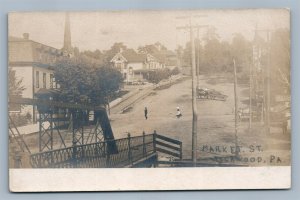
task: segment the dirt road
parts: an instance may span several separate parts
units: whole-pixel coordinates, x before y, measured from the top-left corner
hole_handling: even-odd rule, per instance
[[[153,93],[140,101],[133,106],[131,111],[123,114],[114,113],[110,115],[111,122],[114,134],[116,138],[126,137],[128,132],[133,136],[142,134],[142,132],[151,133],[155,130],[159,133],[183,141],[183,154],[184,158],[190,158],[191,154],[192,134],[192,113],[191,78],[180,83],[171,86],[170,88],[162,90],[157,90]],[[201,86],[217,90],[228,96],[227,101],[219,101],[209,100],[197,102],[198,112],[198,158],[215,157],[218,159],[224,159],[221,157],[234,155],[235,140],[234,121],[234,107],[233,84],[228,82],[210,83],[208,78],[202,77],[200,81]],[[261,124],[254,125],[254,130],[250,135],[247,129],[248,123],[240,121],[238,129],[238,144],[240,146],[240,155],[244,156],[248,165],[272,165],[277,158],[282,158],[277,165],[284,165],[291,161],[286,157],[290,154],[287,136],[278,135],[268,136],[261,131]],[[246,88],[238,87],[239,97],[239,101],[248,98],[240,93]],[[183,116],[177,120],[176,116],[176,107],[180,107]],[[144,119],[144,107],[148,107],[148,119]],[[243,104],[239,103],[240,107]]]

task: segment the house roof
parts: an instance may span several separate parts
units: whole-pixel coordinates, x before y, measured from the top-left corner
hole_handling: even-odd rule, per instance
[[[128,49],[121,53],[124,58],[129,62],[145,62],[147,59],[147,55],[145,54],[141,54],[137,53],[133,50],[132,49]]]
[[[13,36],[9,36],[8,38],[9,62],[10,64],[15,63],[28,65],[30,63],[35,63],[46,64],[48,65],[54,62],[57,57],[62,56],[62,54],[61,50],[55,48],[35,41],[28,39]]]
[[[158,62],[164,63],[168,66],[171,66],[176,65],[177,61],[176,60],[176,54],[173,52],[169,50],[165,51],[162,51],[153,55],[155,57],[160,61]]]
[[[121,57],[121,58],[126,60],[126,62],[146,62],[147,60],[147,54],[143,54],[137,53],[132,49],[127,49],[122,52],[117,53],[112,59],[111,62],[112,62],[116,59]]]

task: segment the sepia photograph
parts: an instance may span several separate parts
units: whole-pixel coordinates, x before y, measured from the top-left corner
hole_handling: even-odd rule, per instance
[[[290,74],[290,11],[286,9],[238,9],[232,10],[217,9],[213,10],[142,10],[120,11],[66,12],[11,12],[8,16],[8,104],[9,170],[28,169],[49,169],[66,168],[83,170],[105,168],[114,169],[121,173],[120,168],[137,168],[159,170],[225,169],[250,170],[291,166],[291,109]],[[9,176],[13,183],[18,183],[18,176]],[[225,182],[224,187],[220,186],[216,189],[226,189]]]

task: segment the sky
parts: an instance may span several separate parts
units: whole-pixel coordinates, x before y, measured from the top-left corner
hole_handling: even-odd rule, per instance
[[[153,11],[147,10],[125,11],[73,12],[69,12],[71,27],[72,46],[80,48],[80,51],[87,50],[107,50],[116,42],[122,42],[130,48],[137,49],[138,46],[149,44],[153,44],[158,41],[164,45],[169,49],[174,50],[179,45],[184,45],[189,39],[189,32],[186,30],[179,30],[175,28],[181,26],[185,26],[189,24],[189,19],[181,17],[191,16],[191,21],[193,25],[206,25],[215,27],[220,39],[226,41],[230,41],[236,32],[243,34],[246,39],[251,40],[253,39],[255,28],[275,30],[279,28],[290,29],[290,15],[289,10],[283,9],[245,9],[243,10],[193,10]],[[9,14],[8,30],[10,36],[22,37],[23,33],[29,33],[29,39],[60,49],[63,45],[65,18],[65,12],[14,12]],[[207,28],[200,28],[199,36],[205,36],[207,33]]]

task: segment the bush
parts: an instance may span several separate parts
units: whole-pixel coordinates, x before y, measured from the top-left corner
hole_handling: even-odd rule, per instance
[[[172,74],[172,71],[166,68],[165,69],[161,69],[153,71],[147,72],[148,74],[144,76],[149,82],[157,84],[158,83],[162,80],[164,79],[168,79]]]

